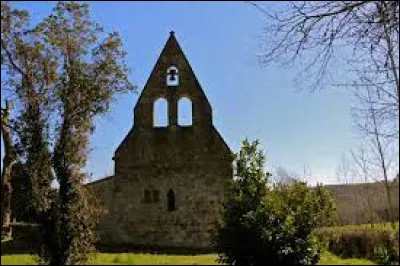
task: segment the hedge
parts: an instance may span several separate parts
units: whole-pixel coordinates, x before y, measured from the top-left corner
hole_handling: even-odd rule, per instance
[[[343,228],[322,228],[315,231],[316,235],[322,242],[326,246],[327,250],[343,258],[365,258],[379,263],[388,262],[399,262],[399,229],[375,229],[377,230],[359,228],[350,230]]]

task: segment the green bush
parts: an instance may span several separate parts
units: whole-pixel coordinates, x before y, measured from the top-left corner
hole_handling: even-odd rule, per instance
[[[374,250],[374,254],[375,260],[378,264],[383,265],[390,265],[391,263],[391,257],[387,249],[383,247],[376,247]]]
[[[358,227],[360,229],[351,229],[336,227],[334,228],[323,228],[316,230],[316,234],[320,240],[321,240],[326,244],[326,248],[331,252],[345,258],[366,258],[379,263],[388,264],[385,262],[399,262],[399,232],[398,230],[378,228],[374,230],[369,228]]]
[[[219,255],[220,262],[231,264],[237,264],[256,265],[268,263],[289,264],[316,264],[320,256],[320,250],[319,243],[312,233],[317,226],[324,225],[332,220],[334,211],[334,203],[327,190],[320,186],[314,189],[308,188],[306,184],[301,182],[294,182],[290,184],[281,184],[273,187],[269,186],[269,173],[263,172],[265,158],[262,152],[258,148],[258,141],[251,143],[244,141],[242,148],[236,159],[236,177],[232,183],[230,191],[224,204],[224,208],[221,222],[217,224],[213,237],[213,243]]]

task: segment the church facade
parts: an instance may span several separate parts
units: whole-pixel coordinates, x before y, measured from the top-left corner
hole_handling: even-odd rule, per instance
[[[172,31],[161,53],[134,108],[134,122],[131,129],[116,150],[113,159],[115,163],[115,172],[113,176],[91,183],[87,185],[103,204],[106,212],[99,226],[101,242],[107,244],[123,244],[158,247],[208,248],[210,244],[210,230],[219,216],[227,182],[232,179],[232,152],[214,126],[211,106],[198,81],[173,32]],[[190,102],[191,112],[191,124],[180,124],[180,101]],[[164,124],[160,125],[155,124],[157,115],[155,106],[160,102],[164,103],[167,115]]]

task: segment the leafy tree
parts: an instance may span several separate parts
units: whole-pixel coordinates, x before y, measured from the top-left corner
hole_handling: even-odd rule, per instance
[[[90,18],[88,4],[72,2],[58,2],[50,15],[33,28],[29,26],[29,18],[27,12],[14,9],[6,2],[2,2],[2,48],[1,52],[2,66],[7,72],[5,85],[8,89],[8,96],[18,103],[18,107],[13,118],[16,133],[11,148],[17,152],[21,163],[19,174],[26,173],[31,209],[39,214],[37,221],[41,224],[42,232],[38,241],[40,248],[39,254],[41,262],[59,265],[84,263],[92,250],[96,236],[93,230],[101,214],[96,201],[82,185],[87,175],[82,169],[86,164],[89,146],[88,139],[94,128],[93,120],[95,116],[103,114],[108,111],[110,103],[116,93],[131,91],[133,87],[127,78],[128,70],[124,61],[125,55],[119,35],[115,32],[106,35],[102,28]],[[55,197],[50,187],[55,175],[59,188]]]
[[[270,174],[264,171],[263,166],[266,158],[258,148],[259,142],[249,143],[247,139],[243,141],[241,150],[236,156],[234,181],[231,186],[227,201],[224,203],[223,222],[217,225],[217,229],[213,237],[213,241],[222,262],[232,264],[254,264],[253,258],[264,252],[260,250],[259,240],[255,234],[258,232],[254,226],[254,231],[249,230],[252,225],[249,223],[251,219],[254,219],[254,215],[258,214],[262,206],[262,200],[268,192],[267,184]]]
[[[334,212],[334,204],[327,190],[318,185],[315,189],[308,188],[305,183],[295,182],[288,184],[279,184],[273,187],[269,185],[270,174],[264,170],[265,157],[258,147],[259,141],[250,143],[245,139],[236,160],[236,175],[227,198],[224,204],[222,219],[218,224],[213,235],[213,241],[222,262],[230,264],[257,265],[268,263],[291,264],[315,264],[319,258],[319,248],[317,239],[313,235],[314,228],[328,223]]]
[[[13,105],[11,100],[6,100],[5,108],[1,107],[1,130],[5,151],[3,162],[2,177],[2,190],[1,208],[2,228],[2,239],[11,236],[11,211],[12,171],[13,167],[17,160],[17,156],[15,148],[15,142],[13,137],[12,122],[12,109]],[[1,4],[1,61],[2,75],[4,70],[8,71],[8,67],[16,68],[14,62],[12,59],[12,55],[5,47],[9,45],[14,45],[15,36],[20,35],[23,28],[27,22],[27,16],[26,12],[12,10],[8,4],[8,2],[2,1]],[[16,85],[11,82],[9,83],[4,82],[2,76],[2,95],[4,91],[3,85]],[[10,71],[11,77],[14,73],[14,72]]]
[[[49,120],[45,118],[49,111],[49,105],[48,96],[53,84],[54,70],[54,61],[48,50],[44,49],[37,31],[30,29],[28,12],[12,8],[8,2],[1,2],[2,13],[1,46],[2,70],[6,71],[6,76],[2,88],[18,107],[13,117],[9,119],[10,139],[10,147],[18,158],[19,163],[17,171],[11,173],[11,185],[18,187],[25,187],[24,191],[27,195],[18,194],[26,200],[23,205],[18,207],[20,212],[24,209],[32,217],[38,217],[48,210],[50,206],[50,194],[53,177],[51,169],[50,154],[48,147],[47,125]],[[13,199],[17,197],[11,195]]]
[[[19,157],[23,162],[23,166],[25,174],[28,195],[29,200],[27,203],[28,210],[38,218],[49,210],[52,200],[50,195],[52,189],[51,184],[54,179],[51,163],[51,154],[49,150],[49,139],[46,128],[49,121],[43,115],[45,112],[44,99],[39,99],[47,94],[32,92],[34,98],[26,97],[22,97],[26,102],[26,106],[24,110],[17,120],[19,143]]]
[[[127,68],[124,61],[125,53],[122,48],[121,40],[116,31],[103,37],[103,29],[90,18],[88,5],[84,3],[68,2],[58,2],[53,13],[44,20],[37,28],[43,33],[44,46],[51,51],[57,63],[55,94],[57,108],[60,115],[55,132],[56,138],[52,160],[53,166],[59,185],[58,209],[56,242],[58,246],[57,252],[50,252],[51,263],[64,265],[69,264],[83,263],[88,259],[88,255],[93,249],[93,244],[96,239],[93,230],[99,218],[99,214],[93,206],[92,198],[82,185],[86,177],[86,173],[82,169],[86,164],[88,152],[88,139],[90,134],[94,129],[93,118],[108,111],[110,103],[116,93],[130,91],[133,87],[127,77]]]

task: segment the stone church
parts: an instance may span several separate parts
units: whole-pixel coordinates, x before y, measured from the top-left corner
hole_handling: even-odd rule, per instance
[[[163,247],[206,248],[211,244],[209,230],[213,228],[213,223],[219,216],[227,181],[233,178],[232,166],[233,158],[231,151],[213,124],[211,106],[178,42],[172,31],[160,55],[134,108],[134,122],[132,128],[117,148],[114,155],[115,169],[114,175],[88,184],[88,186],[101,201],[105,207],[106,213],[99,226],[99,232],[102,244],[112,244]],[[181,100],[191,102],[191,124],[180,124],[179,120]],[[157,117],[155,106],[160,101],[165,103],[166,113],[166,123],[162,125],[154,124]]]

